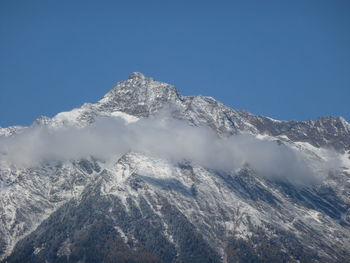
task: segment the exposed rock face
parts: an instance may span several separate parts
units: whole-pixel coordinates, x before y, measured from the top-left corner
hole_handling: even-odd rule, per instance
[[[287,181],[270,179],[259,176],[248,166],[230,173],[215,171],[187,161],[177,163],[135,152],[126,153],[123,157],[107,163],[93,157],[27,168],[0,166],[0,257],[5,262],[342,262],[346,262],[350,257],[350,125],[341,117],[322,117],[313,122],[279,121],[229,108],[212,98],[200,96],[192,97],[181,96],[173,86],[149,78],[140,73],[132,73],[126,81],[119,83],[96,104],[84,104],[81,108],[58,114],[53,118],[41,117],[32,124],[54,127],[69,125],[80,127],[88,126],[101,116],[119,116],[130,122],[153,115],[166,107],[173,107],[172,116],[196,126],[206,125],[222,137],[244,133],[265,137],[295,148],[313,158],[320,158],[320,147],[334,148],[342,158],[342,168],[332,172],[322,183],[316,185],[296,186]],[[22,127],[0,128],[0,136],[12,136],[26,128]]]

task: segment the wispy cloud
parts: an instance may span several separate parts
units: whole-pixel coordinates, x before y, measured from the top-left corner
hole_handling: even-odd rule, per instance
[[[210,169],[229,171],[235,171],[248,163],[259,175],[273,177],[285,177],[295,181],[310,181],[319,177],[310,168],[308,161],[303,154],[288,146],[271,141],[258,139],[249,135],[238,135],[225,138],[220,138],[210,129],[206,127],[193,127],[186,122],[172,118],[167,114],[162,114],[127,124],[123,119],[113,117],[100,119],[90,126],[84,128],[70,127],[51,128],[46,126],[38,126],[29,128],[14,136],[0,138],[0,160],[22,167],[37,165],[43,162],[52,161],[60,161],[84,158],[90,156],[103,160],[107,160],[112,156],[121,156],[130,150],[154,155],[174,161],[190,160]]]

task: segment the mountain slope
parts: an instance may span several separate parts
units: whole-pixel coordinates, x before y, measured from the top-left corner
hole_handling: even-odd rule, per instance
[[[173,86],[146,77],[140,73],[132,73],[128,80],[119,83],[96,104],[84,104],[81,108],[58,114],[52,118],[42,117],[36,120],[31,127],[13,127],[0,129],[0,138],[12,138],[34,127],[47,127],[54,130],[63,127],[89,127],[101,118],[118,117],[130,123],[161,113],[164,108],[171,107],[170,116],[196,127],[207,126],[223,139],[238,134],[249,134],[259,140],[275,142],[280,145],[285,145],[306,156],[307,160],[317,168],[329,158],[322,147],[334,148],[338,166],[329,170],[320,182],[302,185],[293,184],[289,178],[262,176],[248,164],[233,171],[213,169],[191,160],[176,161],[131,150],[121,156],[112,156],[106,161],[92,156],[78,159],[43,163],[29,167],[19,167],[0,158],[0,254],[6,262],[225,262],[282,262],[332,262],[347,261],[350,249],[350,125],[343,118],[323,117],[315,121],[295,122],[284,122],[232,109],[209,97],[198,96],[192,97],[181,96]]]

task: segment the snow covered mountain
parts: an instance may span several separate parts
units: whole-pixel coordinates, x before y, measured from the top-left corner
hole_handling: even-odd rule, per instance
[[[210,97],[180,95],[174,86],[153,80],[140,73],[132,73],[127,80],[119,83],[96,104],[87,103],[72,111],[59,113],[52,118],[40,117],[29,127],[0,128],[0,213],[0,259],[7,262],[350,262],[350,124],[341,117],[321,117],[314,121],[279,121],[230,108]],[[122,133],[131,148],[105,158],[92,154],[83,157],[80,151],[68,158],[42,159],[49,153],[40,150],[45,136],[63,130],[65,136],[85,131],[81,137],[96,132],[102,118],[123,120]],[[134,127],[135,137],[127,137],[129,127],[158,116],[169,107],[166,117],[180,122],[173,134],[181,133],[183,123],[194,129],[209,128],[219,139],[208,146],[200,141],[200,158],[191,158],[191,143],[186,142],[184,159],[176,155],[151,154],[144,149],[154,149],[159,153],[168,152],[158,146],[155,140],[147,145],[142,141],[132,142],[144,134],[154,132],[152,124]],[[243,165],[226,166],[233,169],[217,169],[224,156],[213,146],[231,138],[239,141],[248,136],[233,157],[248,156]],[[299,164],[299,157],[312,171],[317,180],[304,180],[302,170],[289,166],[290,160]],[[271,158],[267,151],[276,149],[279,156],[281,146],[295,159]],[[114,145],[108,132],[103,131],[103,150]],[[194,139],[202,130],[191,137],[192,128],[186,128],[184,138]],[[93,151],[99,146],[88,137],[84,144],[91,144]],[[158,141],[164,144],[173,137],[161,138],[161,132]],[[275,173],[279,176],[263,175],[261,168],[267,173]],[[48,152],[52,154],[63,149],[56,144],[57,149]],[[301,179],[304,183],[295,183],[293,177]],[[259,159],[259,165],[254,166],[255,156]],[[78,137],[68,143],[74,146]],[[47,141],[59,140],[54,136]],[[253,146],[261,143],[269,146]],[[28,162],[16,162],[22,158]],[[249,155],[245,153],[249,145]]]

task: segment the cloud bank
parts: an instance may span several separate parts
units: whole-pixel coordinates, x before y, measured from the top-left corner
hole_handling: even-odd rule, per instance
[[[190,160],[210,169],[229,172],[235,171],[247,164],[259,174],[271,177],[284,177],[296,181],[312,181],[317,177],[310,167],[304,155],[288,146],[271,141],[258,139],[249,135],[239,135],[226,138],[220,138],[210,129],[206,127],[191,127],[187,122],[174,119],[164,114],[148,118],[131,123],[127,123],[121,118],[114,117],[100,119],[90,126],[85,128],[69,127],[54,128],[45,126],[30,127],[21,133],[13,136],[0,138],[0,161],[10,163],[22,167],[34,166],[44,162],[78,159],[93,156],[98,159],[107,160],[112,156],[121,156],[130,151],[134,151],[154,155],[177,162],[184,160]]]

